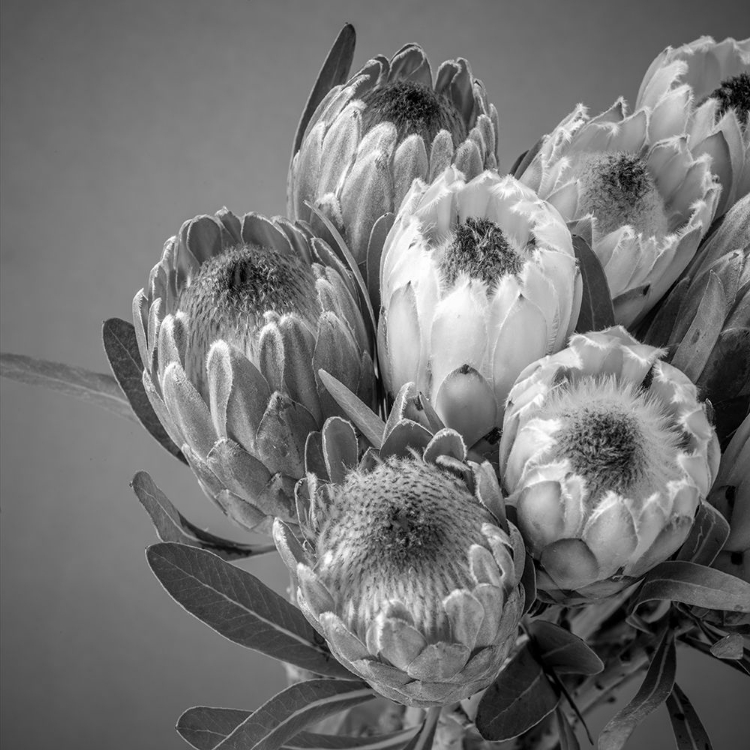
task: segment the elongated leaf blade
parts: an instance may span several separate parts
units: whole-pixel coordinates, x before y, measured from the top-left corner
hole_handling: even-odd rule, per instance
[[[529,149],[518,156],[515,161],[509,172],[512,175],[517,178],[521,177],[531,164],[539,152],[543,144],[544,144],[545,136],[543,136]]]
[[[104,348],[114,375],[132,410],[141,424],[158,443],[174,456],[186,464],[186,461],[180,450],[171,439],[162,425],[150,402],[143,385],[143,370],[134,327],[131,323],[117,318],[110,318],[103,325],[103,340]]]
[[[164,542],[174,542],[208,550],[225,560],[241,559],[275,551],[275,545],[249,545],[236,542],[216,536],[197,527],[183,516],[154,482],[148,473],[140,472],[135,475],[131,485],[137,497],[150,516],[160,540]]]
[[[731,667],[745,675],[750,676],[750,652],[744,648],[743,657],[738,660],[721,660],[724,665]],[[720,659],[712,653],[710,645],[688,635],[682,636],[681,641],[698,651],[710,657]]]
[[[558,706],[555,712],[557,722],[559,738],[560,750],[580,750],[580,745],[576,735],[567,717],[562,709]]]
[[[712,745],[709,737],[693,706],[679,686],[675,682],[672,692],[666,701],[666,706],[669,713],[678,750],[712,750]]]
[[[355,680],[311,680],[293,685],[272,698],[252,714],[215,747],[224,750],[276,750],[310,724],[374,698],[375,694],[365,683]]]
[[[441,711],[440,707],[434,707],[429,710],[425,719],[418,733],[408,743],[403,750],[431,750],[435,737],[436,730]]]
[[[687,539],[676,555],[676,559],[706,566],[710,566],[722,548],[729,534],[730,528],[728,523],[721,513],[708,503],[701,503],[692,527]]]
[[[672,691],[676,672],[676,652],[673,631],[667,629],[664,634],[655,653],[643,683],[630,703],[614,716],[605,727],[599,737],[598,750],[621,750],[636,727],[654,710],[664,703]]]
[[[328,391],[347,416],[360,431],[368,442],[376,449],[381,449],[385,425],[383,420],[358,399],[346,386],[329,373],[321,369],[318,373],[321,380]]]
[[[238,644],[315,673],[332,677],[352,677],[350,673],[323,648],[321,638],[305,619],[299,610],[252,575],[226,562],[213,553],[188,545],[166,542],[151,546],[147,551],[147,559],[154,573],[167,591],[182,607],[220,634]]]
[[[745,654],[744,645],[744,641],[741,635],[737,633],[732,633],[719,640],[710,647],[710,652],[714,657],[724,660],[742,660]]]
[[[581,270],[583,291],[582,296],[581,308],[575,330],[580,333],[599,330],[615,325],[614,310],[611,295],[605,273],[601,263],[584,238],[579,236],[573,236],[573,248]]]
[[[529,630],[535,642],[540,660],[544,666],[552,669],[561,674],[583,674],[590,675],[597,674],[604,669],[604,663],[582,639],[561,627],[550,622],[536,619],[530,626]]]
[[[714,610],[745,613],[750,613],[750,584],[736,577],[708,567],[691,562],[674,560],[662,563],[652,570],[645,578],[634,604],[634,608],[648,601],[669,600]]]
[[[19,382],[45,388],[75,397],[86,402],[106,409],[116,415],[137,423],[138,421],[124,394],[112,376],[57,362],[2,352],[0,356],[0,376]]]
[[[505,667],[496,681],[488,688],[480,701],[475,722],[478,730],[484,739],[494,741],[507,740],[519,735],[536,725],[554,710],[558,704],[559,698],[545,674],[542,667],[525,644]]]
[[[212,750],[253,713],[249,711],[234,709],[206,707],[196,707],[188,710],[180,718],[176,727],[179,734],[197,750]],[[285,743],[284,747],[291,750],[399,750],[418,733],[417,727],[401,731],[373,736],[358,737],[341,735],[327,735],[302,731]]]
[[[354,27],[347,23],[340,32],[326,58],[311,92],[298,125],[293,144],[292,157],[299,151],[308,124],[317,107],[332,88],[345,83],[348,78],[353,59],[356,42],[356,35]]]

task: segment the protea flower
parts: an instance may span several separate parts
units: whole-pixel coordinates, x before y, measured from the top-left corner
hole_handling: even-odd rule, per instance
[[[380,217],[397,209],[415,177],[431,181],[452,162],[470,178],[497,165],[496,151],[498,124],[496,108],[488,102],[483,83],[473,78],[469,63],[462,58],[441,63],[434,84],[430,65],[420,46],[408,43],[389,60],[381,55],[370,61],[344,85],[334,87],[317,108],[310,121],[299,151],[293,157],[288,182],[288,216],[315,222],[306,201],[320,208],[341,231],[357,263],[365,263],[373,225]],[[381,241],[375,237],[375,270]]]
[[[719,455],[718,442],[694,386],[681,371],[659,360],[662,350],[639,343],[621,327],[573,337],[568,348],[527,367],[511,391],[500,446],[500,468],[509,503],[516,507],[517,525],[537,566],[537,585],[543,599],[572,605],[606,597],[630,585],[677,550],[685,540],[699,505],[708,493],[718,469]]]
[[[698,386],[703,397],[709,399],[713,405],[720,439],[737,429],[750,400],[750,195],[746,197],[730,210],[723,225],[707,244],[706,253],[699,251],[704,261],[691,269],[693,274],[685,274],[665,299],[643,337],[644,343],[660,347],[668,347],[668,361],[681,370]],[[741,226],[726,232],[734,222],[735,214],[741,214]]]
[[[430,707],[458,701],[482,689],[495,679],[515,639],[526,596],[520,582],[526,554],[518,530],[504,519],[500,489],[490,464],[466,463],[466,450],[460,436],[449,428],[438,432],[422,451],[410,446],[408,420],[399,421],[390,431],[379,454],[369,450],[357,466],[357,439],[349,422],[332,417],[311,447],[323,450],[318,462],[324,476],[309,474],[298,490],[301,525],[311,541],[303,547],[280,519],[274,523],[274,540],[293,577],[297,603],[309,621],[326,639],[335,657],[384,696],[406,705]],[[489,509],[500,508],[497,516]]]
[[[176,445],[180,446],[207,494],[235,521],[246,528],[269,533],[273,515],[294,522],[293,486],[304,473],[304,446],[309,432],[319,430],[326,417],[340,412],[316,376],[321,368],[333,374],[370,404],[373,398],[374,376],[366,330],[355,299],[356,291],[349,276],[324,242],[314,238],[304,227],[250,213],[240,219],[225,209],[212,216],[200,216],[184,223],[178,235],[167,241],[161,261],[152,270],[147,288],[137,293],[132,308],[144,370],[143,382],[153,406]]]
[[[739,42],[729,37],[718,44],[710,36],[705,36],[675,49],[668,47],[652,62],[641,84],[635,108],[644,107],[650,109],[649,136],[652,143],[670,135],[676,120],[688,135],[688,145],[695,155],[706,153],[712,157],[711,169],[723,187],[717,210],[718,217],[750,191],[750,129],[748,122],[750,111],[750,38]]]
[[[447,168],[431,186],[417,180],[406,197],[384,245],[381,268],[381,312],[378,331],[379,362],[387,390],[394,395],[406,382],[415,381],[418,389],[428,397],[444,423],[460,432],[469,446],[501,426],[505,400],[517,376],[525,366],[548,353],[562,349],[576,323],[581,303],[581,281],[570,234],[557,211],[512,177],[488,171],[468,181],[456,168]]]
[[[628,326],[636,324],[665,293],[690,261],[713,220],[721,188],[712,178],[710,154],[697,155],[689,149],[683,118],[661,119],[659,113],[642,106],[628,116],[626,103],[620,99],[609,110],[591,119],[581,104],[542,141],[539,151],[519,178],[556,207],[570,226],[572,233],[585,237],[603,265],[613,300],[616,322]],[[653,126],[654,120],[660,123],[657,131]]]

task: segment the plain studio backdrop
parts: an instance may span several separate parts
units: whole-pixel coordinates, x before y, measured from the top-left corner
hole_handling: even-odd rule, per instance
[[[597,114],[622,94],[632,101],[649,63],[663,49],[706,35],[750,37],[750,17],[739,2],[452,2],[251,2],[220,0],[2,0],[2,349],[106,371],[100,336],[102,320],[115,316],[129,319],[131,300],[160,256],[163,243],[188,218],[226,206],[235,212],[283,213],[290,146],[303,105],[331,43],[345,21],[354,22],[358,35],[355,70],[376,53],[391,55],[408,41],[423,44],[435,69],[443,59],[466,56],[500,112],[500,168],[507,169],[516,157],[583,101]],[[224,640],[174,604],[149,571],[142,551],[157,538],[128,484],[136,470],[146,470],[190,519],[217,532],[243,538],[202,495],[190,473],[135,426],[108,413],[57,394],[2,381],[2,741],[7,750],[47,748],[186,748],[172,728],[181,712],[194,704],[254,709],[285,684],[280,664]],[[732,750],[750,731],[748,681],[732,670],[698,655],[681,651],[677,678],[699,711],[718,750]],[[671,747],[667,714],[662,708],[632,735],[630,749]],[[288,579],[272,554],[247,567],[280,592]],[[615,709],[610,706],[592,721],[597,731]]]

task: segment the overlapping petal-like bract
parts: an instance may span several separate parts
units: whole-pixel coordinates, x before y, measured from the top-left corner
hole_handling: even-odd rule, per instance
[[[470,446],[501,425],[505,400],[518,373],[533,360],[563,348],[577,320],[581,301],[581,281],[570,234],[557,211],[514,178],[487,171],[468,182],[456,168],[448,168],[431,186],[417,180],[405,199],[384,246],[381,267],[381,312],[378,331],[379,362],[387,390],[393,395],[410,380],[428,397],[446,425],[459,431]]]
[[[639,343],[619,326],[604,331],[571,337],[570,347],[527,367],[510,393],[500,448],[500,468],[509,503],[517,508],[517,525],[537,566],[537,585],[542,599],[567,604],[579,604],[609,596],[629,586],[677,550],[689,532],[700,503],[704,500],[717,473],[720,458],[717,438],[691,381],[679,370],[658,360],[663,351]]]
[[[709,153],[695,154],[690,148],[683,118],[668,118],[660,111],[642,107],[629,114],[622,98],[608,110],[592,119],[581,104],[542,141],[538,152],[518,177],[558,209],[573,233],[584,236],[603,265],[613,301],[616,322],[629,327],[639,321],[667,291],[692,258],[714,217],[722,187],[713,180]]]
[[[280,519],[274,523],[274,539],[293,579],[297,603],[311,624],[325,637],[335,657],[384,696],[403,704],[424,707],[454,703],[486,687],[496,678],[516,636],[526,596],[520,581],[526,555],[518,529],[490,509],[503,507],[500,489],[491,465],[467,462],[465,445],[458,433],[446,428],[435,434],[423,450],[417,451],[412,436],[416,423],[408,419],[392,421],[380,452],[369,450],[357,464],[357,439],[350,423],[333,417],[308,447],[309,454],[320,454],[310,462],[319,468],[299,485],[298,502],[301,526],[309,541],[302,545]]]
[[[716,214],[720,216],[738,200],[750,192],[750,129],[748,121],[748,107],[750,103],[750,39],[739,41],[729,38],[717,43],[712,37],[705,36],[677,48],[668,47],[653,61],[642,81],[635,108],[645,107],[652,112],[649,127],[651,141],[655,142],[677,122],[686,132],[690,149],[696,156],[706,153],[712,157],[711,169],[723,187]]]
[[[415,178],[430,181],[452,163],[470,177],[497,166],[496,152],[498,125],[496,108],[488,102],[483,83],[473,77],[468,62],[462,58],[441,63],[433,84],[431,67],[420,46],[408,43],[389,60],[381,55],[371,60],[345,84],[333,88],[317,108],[310,121],[299,151],[294,155],[288,180],[288,216],[316,223],[306,201],[319,208],[340,229],[357,263],[365,263],[374,225],[383,215],[395,211]],[[374,232],[372,255],[378,257],[383,237]]]
[[[319,381],[318,369],[326,369],[369,404],[374,398],[374,375],[367,332],[356,301],[356,290],[348,274],[324,242],[313,237],[304,226],[251,213],[240,219],[225,209],[212,216],[200,216],[184,223],[178,235],[167,241],[161,261],[152,269],[148,286],[136,295],[133,305],[134,322],[144,368],[143,381],[148,397],[171,438],[180,446],[204,490],[235,522],[247,529],[269,533],[274,515],[295,524],[293,487],[304,474],[304,447],[309,432],[319,430],[326,418],[340,411]]]

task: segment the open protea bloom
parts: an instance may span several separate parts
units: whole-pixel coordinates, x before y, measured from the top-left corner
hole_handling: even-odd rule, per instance
[[[151,271],[148,287],[137,294],[133,304],[134,321],[144,368],[143,380],[149,399],[172,439],[182,450],[205,491],[235,521],[246,528],[270,533],[271,516],[294,520],[293,486],[304,473],[304,448],[308,433],[321,428],[326,417],[340,412],[316,376],[321,368],[333,374],[369,404],[373,399],[374,375],[366,330],[355,299],[356,291],[349,277],[328,247],[301,226],[251,213],[240,219],[225,209],[212,216],[200,216],[184,223],[178,235],[167,241],[161,261]]]
[[[675,49],[668,47],[651,64],[641,84],[636,106],[650,109],[649,135],[652,142],[658,141],[671,131],[676,120],[688,135],[688,145],[695,155],[706,153],[712,157],[711,169],[722,185],[722,191],[717,210],[718,217],[750,190],[750,127],[748,121],[750,113],[750,39],[739,41],[729,38],[717,44],[712,37],[705,36]]]
[[[713,219],[721,187],[712,179],[710,154],[695,155],[689,148],[683,121],[679,118],[661,121],[657,132],[651,127],[658,114],[643,106],[628,116],[626,103],[621,99],[605,112],[591,119],[581,104],[543,139],[539,151],[518,178],[559,210],[573,233],[585,237],[603,265],[613,301],[616,322],[629,326],[639,321],[666,292],[693,256]]]
[[[422,452],[410,447],[408,419],[394,425],[379,454],[369,450],[357,466],[357,441],[351,424],[339,418],[331,418],[314,444],[323,451],[318,462],[324,476],[309,475],[297,490],[301,525],[311,541],[303,547],[280,519],[274,523],[274,540],[292,574],[298,607],[327,641],[335,657],[384,696],[403,704],[426,707],[456,702],[482,689],[495,679],[516,637],[525,599],[521,578],[526,553],[518,530],[489,508],[503,507],[500,489],[490,464],[467,463],[465,446],[459,434],[447,428],[437,432]]]
[[[420,46],[408,43],[390,59],[378,55],[343,85],[334,87],[317,108],[310,121],[299,151],[293,157],[288,182],[288,216],[315,222],[306,201],[320,208],[342,232],[357,263],[365,262],[373,226],[380,217],[396,210],[415,178],[431,180],[453,162],[468,176],[475,176],[485,168],[496,167],[497,111],[488,101],[482,82],[473,78],[468,62],[462,58],[441,63],[434,84],[430,65]]]
[[[500,426],[506,397],[520,370],[536,359],[562,348],[576,323],[581,303],[581,281],[570,234],[557,211],[514,178],[487,171],[469,181],[456,169],[449,166],[431,186],[416,180],[406,197],[384,245],[381,267],[381,311],[378,330],[379,362],[387,389],[393,395],[409,380],[430,399],[444,423],[460,432],[470,446]]]
[[[602,331],[573,337],[568,348],[527,367],[510,393],[500,448],[501,473],[509,504],[516,506],[517,525],[537,566],[537,585],[543,598],[572,605],[607,596],[630,585],[677,550],[687,536],[700,503],[705,498],[718,469],[719,455],[718,442],[694,386],[682,372],[658,359],[664,352],[639,343],[619,326]]]

